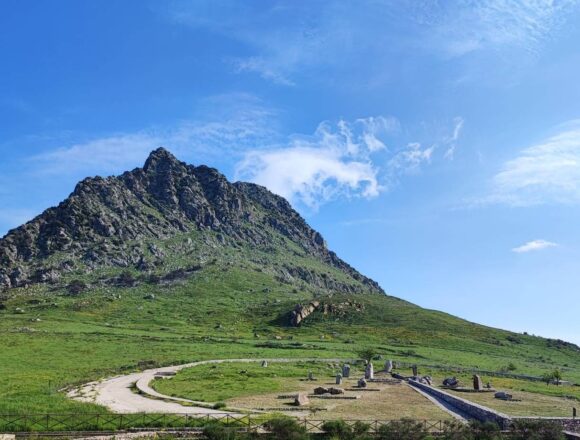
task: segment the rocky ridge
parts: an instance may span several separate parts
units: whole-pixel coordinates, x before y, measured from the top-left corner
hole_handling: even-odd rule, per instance
[[[153,262],[163,261],[166,255],[154,242],[197,230],[201,239],[212,242],[212,246],[242,246],[259,249],[269,249],[274,241],[279,242],[286,240],[298,246],[301,253],[343,273],[351,281],[338,280],[306,267],[287,265],[278,269],[278,276],[283,279],[300,279],[304,282],[339,291],[384,293],[377,283],[362,275],[329,250],[321,234],[311,228],[286,200],[255,184],[241,182],[231,183],[215,169],[205,166],[193,166],[180,161],[165,149],[159,148],[151,153],[143,167],[109,178],[96,177],[85,179],[78,184],[71,195],[57,206],[49,209],[31,221],[9,232],[0,242],[0,288],[22,287],[34,283],[58,283],[63,274],[79,268],[88,272],[96,268],[109,267],[135,268],[146,272]]]

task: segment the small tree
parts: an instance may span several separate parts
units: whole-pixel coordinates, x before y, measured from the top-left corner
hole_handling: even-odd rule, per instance
[[[560,383],[562,379],[562,375],[560,370],[558,369],[560,368],[556,368],[553,372],[552,375],[556,385],[560,385]]]
[[[550,385],[554,379],[553,372],[547,372],[542,375],[542,380],[548,385]]]
[[[359,351],[358,354],[360,358],[368,362],[371,362],[374,357],[376,356],[377,352],[372,348],[366,348],[366,349]]]

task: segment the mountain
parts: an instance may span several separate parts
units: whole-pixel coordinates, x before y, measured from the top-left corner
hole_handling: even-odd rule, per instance
[[[9,232],[0,242],[0,378],[0,412],[7,414],[101,412],[104,408],[71,400],[57,390],[76,384],[156,366],[180,364],[202,359],[299,357],[352,358],[369,348],[389,360],[443,368],[455,376],[457,369],[503,371],[539,376],[559,368],[566,380],[580,383],[580,348],[572,344],[483,326],[437,311],[425,309],[385,293],[377,283],[359,273],[329,250],[321,235],[310,227],[287,201],[252,183],[231,183],[215,169],[182,163],[162,148],[151,153],[144,166],[116,177],[84,179],[67,199],[26,224]],[[492,314],[498,305],[482,301],[481,316]]]
[[[151,153],[143,166],[115,177],[93,177],[81,181],[70,196],[56,207],[47,210],[31,221],[9,232],[0,242],[0,287],[7,289],[39,283],[62,285],[75,276],[98,273],[108,268],[125,269],[154,275],[160,279],[180,269],[185,276],[191,267],[173,267],[177,256],[189,259],[189,264],[202,265],[209,259],[223,257],[225,249],[250,249],[249,258],[266,267],[280,279],[288,281],[299,280],[315,290],[330,292],[383,294],[381,287],[374,281],[362,275],[329,250],[321,234],[311,228],[286,200],[255,184],[241,182],[231,183],[215,169],[205,166],[192,166],[178,160],[167,150],[160,148]],[[299,259],[272,265],[268,254],[291,254]]]

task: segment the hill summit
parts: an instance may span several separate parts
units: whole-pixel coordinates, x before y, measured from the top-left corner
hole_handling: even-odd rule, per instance
[[[178,160],[166,149],[160,148],[151,153],[143,166],[118,176],[88,178],[78,183],[72,194],[57,206],[47,210],[31,221],[9,232],[0,242],[0,288],[15,288],[37,283],[62,284],[73,275],[94,273],[108,269],[125,269],[162,276],[180,265],[175,262],[202,263],[223,253],[225,249],[246,249],[251,257],[253,250],[260,250],[256,255],[289,254],[300,258],[273,265],[262,256],[262,262],[281,279],[298,279],[315,289],[348,293],[385,293],[376,282],[362,275],[329,250],[321,234],[310,227],[285,199],[256,184],[241,182],[231,183],[215,169],[205,166],[192,166]]]

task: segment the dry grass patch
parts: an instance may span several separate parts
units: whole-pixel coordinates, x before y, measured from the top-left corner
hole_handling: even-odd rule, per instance
[[[368,388],[377,388],[381,391],[368,391],[352,390],[356,383],[355,379],[344,380],[341,387],[345,389],[345,396],[361,396],[355,400],[321,399],[311,398],[309,408],[323,410],[307,413],[305,407],[296,408],[297,413],[290,413],[294,415],[299,415],[318,420],[335,419],[366,420],[391,420],[406,417],[422,420],[449,420],[451,416],[405,384],[393,385],[370,383]],[[225,402],[233,407],[253,409],[260,408],[268,409],[277,408],[292,408],[292,399],[282,399],[278,398],[279,393],[269,393],[229,399]],[[335,386],[333,382],[322,381],[312,382],[289,380],[286,384],[288,388],[292,389],[292,393],[305,392],[310,394],[316,386]]]
[[[474,393],[454,392],[452,393],[465,399],[488,407],[504,413],[511,416],[533,416],[556,417],[571,417],[573,407],[578,405],[578,402],[574,400],[521,391],[517,391],[505,390],[509,393],[513,395],[514,401],[505,401],[495,398],[493,393]]]

